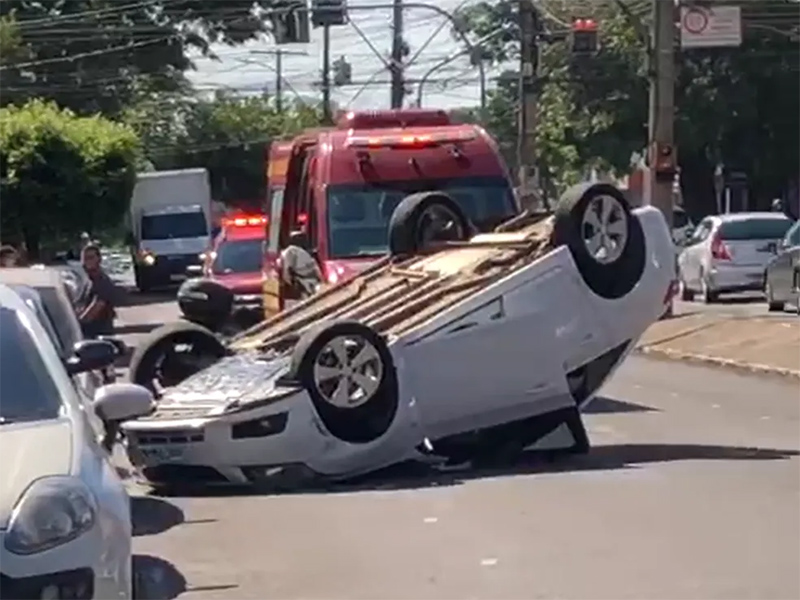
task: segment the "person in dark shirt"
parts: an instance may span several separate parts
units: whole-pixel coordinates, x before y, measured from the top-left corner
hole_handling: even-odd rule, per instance
[[[86,337],[96,337],[100,335],[109,335],[113,333],[117,290],[115,285],[101,267],[102,259],[100,249],[96,245],[90,244],[84,247],[81,253],[81,262],[88,276],[88,280],[78,297],[78,313],[81,326]]]

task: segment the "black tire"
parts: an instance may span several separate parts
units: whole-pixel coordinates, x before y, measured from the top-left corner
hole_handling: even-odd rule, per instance
[[[134,271],[135,285],[137,289],[140,293],[147,293],[152,290],[153,287],[151,279],[147,274],[137,267],[134,267]]]
[[[190,321],[217,332],[221,327],[232,315],[234,303],[234,294],[230,289],[215,281],[203,278],[194,278],[185,281],[179,288],[177,294],[177,302],[183,316]]]
[[[644,271],[646,257],[646,244],[640,222],[631,212],[630,208],[622,192],[612,185],[603,183],[575,185],[562,195],[554,212],[553,240],[558,245],[568,246],[582,277],[591,290],[599,296],[609,299],[621,298],[633,290],[639,281]],[[616,200],[627,224],[627,236],[617,257],[613,261],[604,263],[599,261],[587,248],[584,238],[584,217],[598,198],[606,195]]]
[[[431,221],[426,220],[431,210],[437,208],[450,216],[454,225],[453,229],[445,236],[435,238],[435,241],[467,241],[471,235],[473,228],[465,214],[456,202],[449,196],[441,192],[420,192],[408,196],[399,203],[393,212],[389,224],[389,251],[391,256],[411,256],[424,250],[426,246],[426,233]]]
[[[703,282],[702,299],[703,303],[707,304],[711,304],[719,302],[719,292],[712,291],[705,276],[705,274],[701,273],[701,281]]]
[[[695,292],[686,286],[685,282],[681,282],[681,294],[680,298],[684,301],[693,301],[695,298]]]
[[[348,443],[361,444],[372,442],[386,433],[392,424],[398,408],[398,396],[397,377],[391,354],[383,338],[367,326],[351,320],[332,323],[324,323],[303,334],[294,349],[288,376],[300,383],[307,391],[324,426],[333,436]],[[336,406],[325,398],[326,391],[319,386],[314,372],[319,360],[326,361],[331,357],[327,354],[328,343],[339,337],[356,340],[360,339],[377,350],[377,358],[380,362],[380,373],[376,390],[362,403],[351,408]]]
[[[172,347],[179,344],[191,345],[193,356],[198,358],[197,363],[204,362],[210,363],[227,355],[227,350],[220,340],[208,329],[188,321],[179,321],[166,324],[150,332],[135,349],[130,360],[128,375],[129,381],[146,387],[155,393],[159,392],[154,383],[159,377],[161,362]],[[197,372],[203,368],[190,365],[183,369],[176,369],[166,381],[162,383],[162,387],[173,385]]]

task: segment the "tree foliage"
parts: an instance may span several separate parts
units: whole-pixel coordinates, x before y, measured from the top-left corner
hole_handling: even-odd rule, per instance
[[[290,137],[307,128],[318,126],[321,120],[320,110],[299,103],[278,111],[271,99],[265,96],[238,97],[221,91],[208,99],[187,98],[170,100],[160,96],[145,98],[126,112],[126,121],[142,136],[147,157],[156,169],[184,168],[201,166],[209,169],[213,197],[224,202],[263,199],[265,195],[266,149],[272,140]]]
[[[797,43],[787,33],[797,22],[797,4],[789,0],[761,0],[744,6],[745,38],[742,47],[680,51],[676,57],[676,132],[684,195],[701,213],[713,210],[712,173],[717,160],[749,174],[753,196],[762,200],[778,194],[796,175],[800,157],[800,55]],[[571,183],[593,166],[627,173],[633,153],[642,152],[647,145],[648,79],[645,43],[642,34],[647,31],[647,14],[640,11],[641,2],[577,2],[570,0],[545,0],[539,4],[551,41],[543,44],[537,144],[540,162],[563,184]],[[519,32],[516,2],[503,0],[472,5],[462,15],[472,33],[478,38],[504,25],[509,33],[486,47],[484,55],[490,63],[500,64],[519,57]],[[510,145],[516,145],[517,77],[506,74],[489,97],[487,127]],[[571,55],[564,41],[553,41],[573,17],[594,17],[601,25],[601,49],[596,56],[580,58]]]
[[[3,80],[2,103],[24,102],[33,97],[52,99],[61,105],[86,113],[102,112],[113,115],[129,102],[141,78],[147,78],[150,85],[162,90],[174,90],[186,85],[182,74],[193,66],[187,54],[193,49],[208,54],[211,42],[239,44],[266,30],[266,21],[257,14],[253,7],[269,7],[271,1],[235,0],[1,0],[0,5],[0,23],[13,23],[14,46],[19,50],[10,55],[3,52],[0,75]],[[0,40],[10,38],[10,24],[0,26]]]
[[[29,252],[34,258],[38,253],[40,241],[75,235],[82,230],[98,230],[118,224],[126,210],[134,182],[140,151],[138,136],[131,128],[100,117],[80,117],[68,110],[59,109],[55,104],[41,101],[33,101],[21,107],[10,106],[0,109],[0,193],[3,205],[0,214],[0,230],[4,240],[24,241]]]

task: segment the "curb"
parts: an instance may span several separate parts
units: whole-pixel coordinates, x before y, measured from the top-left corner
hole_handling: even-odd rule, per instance
[[[648,357],[675,360],[705,366],[722,367],[750,374],[770,375],[800,380],[800,371],[767,365],[749,363],[711,356],[694,354],[668,349],[656,348],[649,345],[635,348],[634,352]]]

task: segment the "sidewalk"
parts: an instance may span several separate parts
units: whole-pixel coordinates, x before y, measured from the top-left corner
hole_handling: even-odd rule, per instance
[[[789,319],[746,317],[728,317],[710,314],[696,314],[656,322],[642,337],[637,347],[638,352],[654,356],[733,367],[749,371],[771,373],[800,378],[800,319]]]

